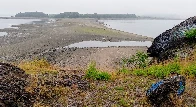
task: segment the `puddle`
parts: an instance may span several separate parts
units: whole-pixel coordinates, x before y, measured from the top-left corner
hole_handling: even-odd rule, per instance
[[[116,42],[112,42],[106,41],[108,42],[96,41],[82,41],[84,42],[75,43],[67,46],[64,48],[70,48],[74,47],[81,48],[86,48],[101,47],[111,47],[126,46],[145,46],[149,47],[153,44],[152,43],[151,41],[126,41]]]
[[[4,36],[8,34],[5,32],[0,32],[0,36]]]

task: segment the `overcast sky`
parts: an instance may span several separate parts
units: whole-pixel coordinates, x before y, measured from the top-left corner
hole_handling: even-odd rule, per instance
[[[52,13],[69,12],[90,13],[133,13],[137,15],[175,15],[179,16],[184,17],[196,16],[196,0],[1,0],[0,5],[0,15],[13,15],[19,12],[34,11],[42,11],[48,14]]]

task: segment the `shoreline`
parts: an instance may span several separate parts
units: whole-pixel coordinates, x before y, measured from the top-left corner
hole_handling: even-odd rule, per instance
[[[135,50],[139,51],[135,46],[131,47],[101,48],[97,49],[93,48],[87,48],[88,51],[83,52],[86,49],[77,49],[71,48],[67,50],[62,50],[57,52],[53,49],[64,47],[78,42],[94,40],[97,41],[113,41],[111,42],[120,41],[152,41],[154,38],[145,37],[133,34],[112,29],[107,28],[97,22],[93,19],[58,19],[53,23],[46,23],[24,24],[18,25],[18,29],[11,30],[7,30],[8,34],[7,36],[0,37],[0,52],[0,61],[3,62],[13,63],[14,62],[19,63],[25,60],[32,60],[38,58],[44,58],[48,60],[52,63],[65,67],[65,68],[71,66],[85,64],[83,65],[87,65],[92,61],[86,59],[93,59],[97,54],[100,58],[95,60],[98,62],[106,62],[107,64],[100,65],[100,68],[108,68],[103,65],[111,65],[112,68],[117,65],[114,63],[112,64],[108,63],[118,59],[120,62],[120,58],[126,56],[130,55],[135,54]],[[122,52],[116,57],[110,55],[117,54],[119,48]],[[72,62],[76,62],[75,64],[71,63],[67,65],[61,63],[67,63],[67,61]],[[100,50],[104,50],[105,54],[102,58],[102,53],[100,53]],[[145,47],[140,47],[141,51],[148,49]],[[85,57],[82,61],[80,57]],[[107,62],[108,59],[109,57],[111,61]],[[109,49],[111,53],[107,53]],[[80,58],[76,58],[77,55]]]
[[[9,32],[9,30],[19,29],[17,28],[21,25],[30,24],[37,23],[41,23],[46,22],[46,20],[40,19],[18,19],[20,20],[24,20],[24,22],[16,22],[18,23],[14,22],[6,24],[8,25],[8,26],[1,28],[0,27],[0,32]],[[8,19],[3,19],[6,20],[10,20]]]

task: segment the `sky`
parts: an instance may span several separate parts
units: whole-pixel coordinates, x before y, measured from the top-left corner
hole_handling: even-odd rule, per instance
[[[0,0],[1,1],[0,6],[0,16],[5,15],[3,16],[15,15],[16,13],[23,12],[30,12],[41,11],[48,14],[54,14],[64,12],[69,12],[90,13],[117,13],[126,14],[126,13],[139,15],[142,16],[165,16],[178,17],[185,18],[193,16],[196,16],[196,0]]]

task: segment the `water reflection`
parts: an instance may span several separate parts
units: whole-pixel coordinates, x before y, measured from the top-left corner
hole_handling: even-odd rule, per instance
[[[8,34],[5,32],[0,32],[0,36],[4,36]]]
[[[108,42],[96,41],[82,41],[84,42],[75,43],[67,46],[64,48],[69,48],[67,47],[71,48],[73,47],[82,48],[86,48],[101,47],[112,47],[127,46],[145,46],[149,47],[153,44],[152,43],[151,41],[142,41],[144,42],[140,41],[128,41],[114,42],[106,41]]]

